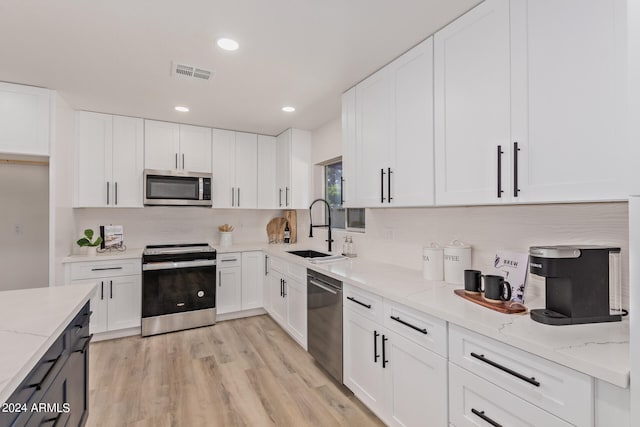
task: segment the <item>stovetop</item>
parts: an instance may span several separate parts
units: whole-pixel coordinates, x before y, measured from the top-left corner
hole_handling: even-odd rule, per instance
[[[154,245],[147,245],[142,255],[180,254],[193,253],[211,252],[215,252],[215,249],[206,243],[198,243],[194,244],[176,244]]]

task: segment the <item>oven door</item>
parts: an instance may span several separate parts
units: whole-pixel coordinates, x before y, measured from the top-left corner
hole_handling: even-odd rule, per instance
[[[211,309],[216,307],[216,260],[197,260],[199,261],[167,262],[143,264],[142,307],[142,317],[144,318],[204,309]]]

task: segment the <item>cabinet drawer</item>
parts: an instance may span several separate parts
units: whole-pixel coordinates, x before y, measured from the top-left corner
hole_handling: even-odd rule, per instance
[[[400,304],[385,300],[384,303],[384,325],[387,329],[391,330],[444,357],[447,357],[447,325],[445,321],[431,316]]]
[[[140,258],[125,260],[114,260],[79,262],[75,262],[71,264],[71,280],[97,279],[99,278],[112,277],[141,274],[141,260]]]
[[[593,425],[593,379],[586,375],[529,353],[453,325],[449,326],[449,357],[450,361],[501,387],[527,401],[556,415],[573,424],[581,426]]]
[[[449,421],[457,427],[492,425],[491,421],[500,426],[521,427],[543,426],[548,427],[570,427],[570,424],[529,403],[483,379],[451,363],[449,363]]]
[[[306,284],[307,278],[307,267],[293,263],[288,263],[288,270],[287,272],[289,276],[302,282]]]
[[[240,267],[241,265],[241,253],[237,252],[233,253],[225,253],[217,255],[217,268]]]
[[[68,339],[68,346],[71,352],[82,350],[90,339],[89,321],[90,317],[89,303],[87,303],[80,311],[78,315],[73,319],[66,330],[66,332]]]
[[[382,297],[368,292],[352,286],[345,286],[343,290],[343,307],[358,313],[381,324],[383,323],[383,313],[384,315],[383,301]]]

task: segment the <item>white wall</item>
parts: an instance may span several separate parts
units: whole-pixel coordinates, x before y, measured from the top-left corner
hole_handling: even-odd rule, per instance
[[[341,118],[337,118],[330,121],[312,132],[312,139],[311,160],[313,164],[321,163],[334,158],[338,157],[342,155],[341,138]]]
[[[0,164],[0,273],[0,290],[21,289],[47,286],[49,270],[49,209],[48,196],[49,170],[48,166],[38,166],[11,164]]]
[[[74,137],[74,111],[58,93],[55,98],[55,108],[56,112],[55,121],[54,142],[52,146],[51,165],[51,171],[55,187],[52,196],[52,216],[54,227],[54,259],[53,284],[60,284],[64,283],[64,270],[60,260],[72,251],[74,243],[77,239],[75,235],[74,212],[72,208],[73,186],[73,165],[74,157],[73,153]]]

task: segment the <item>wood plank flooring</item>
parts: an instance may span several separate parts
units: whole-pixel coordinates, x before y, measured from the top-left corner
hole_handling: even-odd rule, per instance
[[[381,422],[345,388],[336,384],[315,363],[312,357],[296,343],[267,315],[221,322],[213,326],[145,338],[135,337],[92,343],[90,347],[90,406],[87,426],[114,427],[130,426],[134,427],[265,426],[382,426]]]

